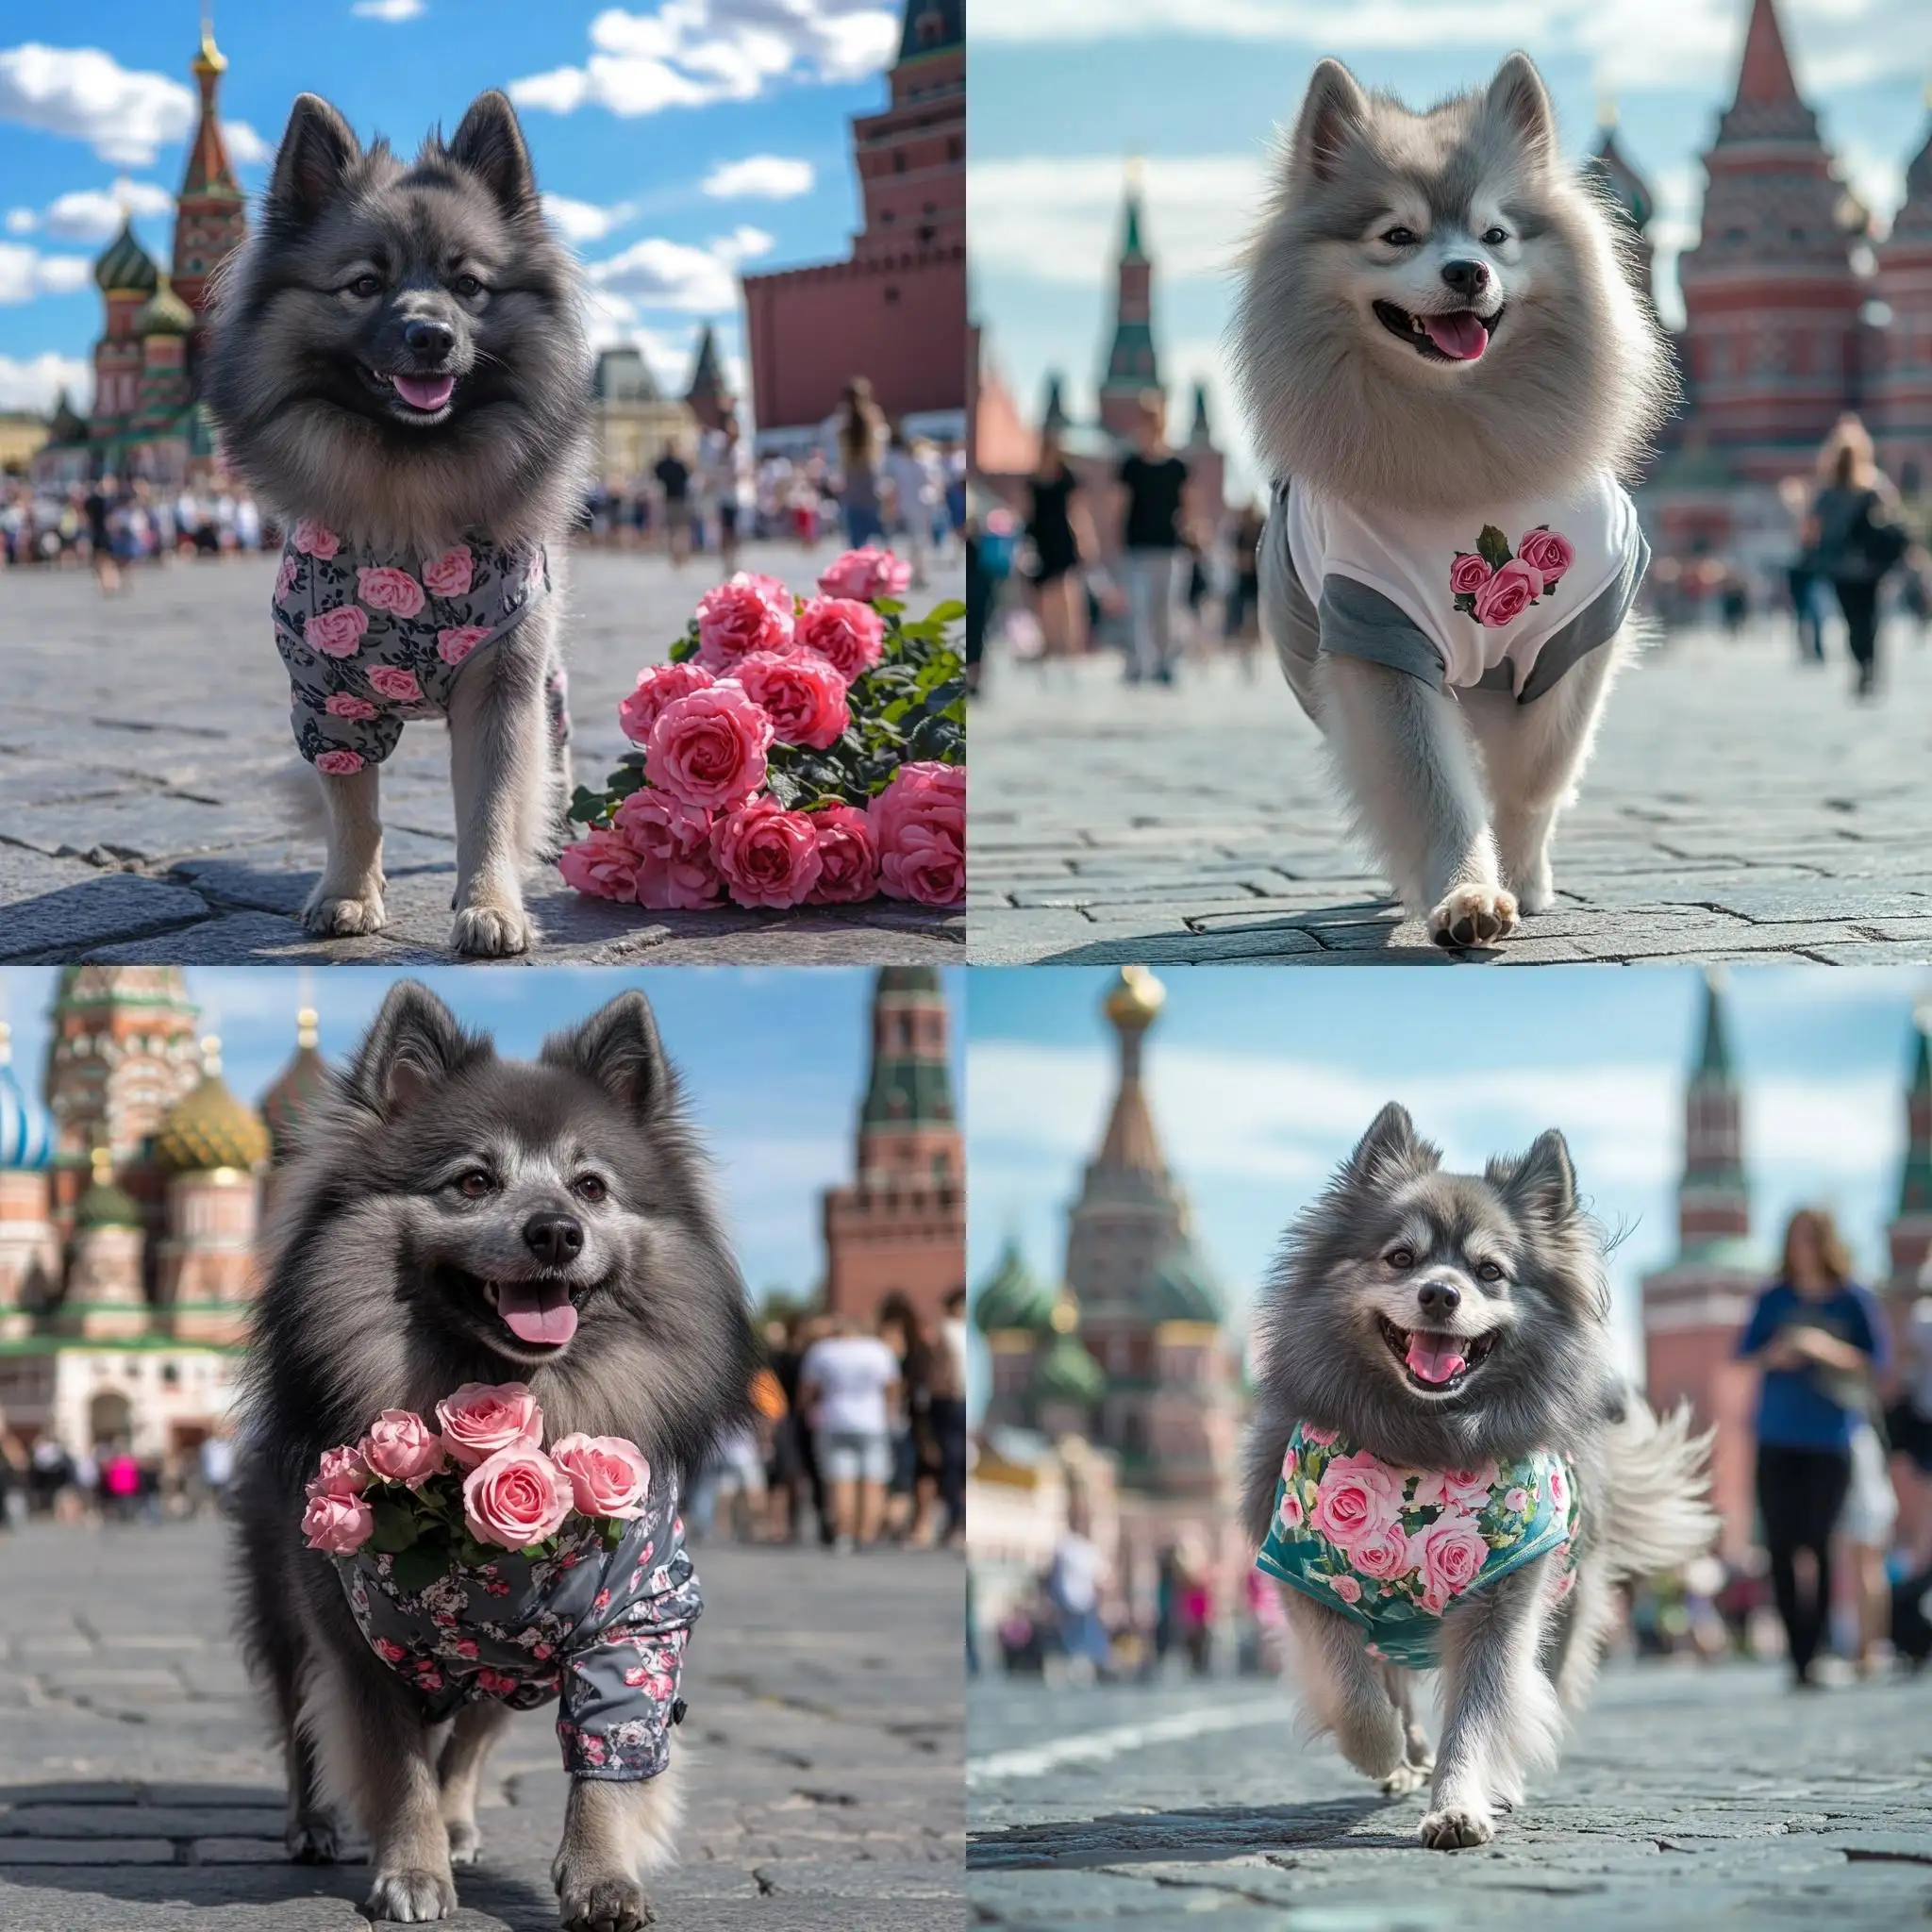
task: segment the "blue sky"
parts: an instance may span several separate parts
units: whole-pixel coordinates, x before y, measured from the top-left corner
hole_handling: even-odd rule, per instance
[[[1702,1013],[1702,978],[1690,969],[1555,968],[1502,976],[1415,968],[1301,973],[1219,967],[1165,974],[1167,1003],[1147,1044],[1149,1102],[1170,1162],[1193,1198],[1200,1240],[1240,1307],[1250,1297],[1281,1231],[1390,1098],[1402,1101],[1456,1168],[1478,1167],[1491,1153],[1519,1151],[1551,1124],[1569,1138],[1583,1193],[1606,1226],[1624,1233],[1610,1260],[1620,1341],[1637,1368],[1637,1278],[1675,1253],[1674,1189],[1682,1155],[1682,1086]],[[1757,1241],[1774,1249],[1787,1213],[1802,1202],[1832,1206],[1868,1278],[1885,1266],[1885,1224],[1895,1207],[1915,1003],[1932,991],[1925,971],[1746,968],[1724,981],[1745,1097],[1744,1129]],[[1065,1214],[1103,1127],[1115,1083],[1115,1037],[1098,1009],[1113,976],[1108,970],[1032,968],[973,973],[969,995],[969,1280],[976,1287],[1014,1234],[1037,1271],[1057,1280],[1065,1260]]]
[[[1675,252],[1694,238],[1704,178],[1697,160],[1733,91],[1750,0],[973,0],[969,51],[970,196],[974,289],[991,349],[1029,419],[1038,414],[1046,370],[1062,368],[1075,416],[1090,415],[1110,310],[1124,158],[1146,156],[1147,241],[1156,263],[1156,324],[1171,394],[1206,378],[1223,445],[1240,447],[1239,428],[1218,373],[1218,341],[1229,308],[1228,265],[1253,215],[1275,126],[1291,125],[1315,59],[1334,54],[1363,79],[1420,105],[1485,82],[1504,55],[1520,46],[1536,58],[1553,92],[1568,152],[1579,157],[1593,143],[1598,99],[1615,99],[1620,143],[1658,196],[1659,305],[1676,320]],[[1922,91],[1932,75],[1932,8],[1907,0],[1777,0],[1800,88],[1821,113],[1824,135],[1864,198],[1887,218],[1902,196],[1904,165],[1926,137]]]
[[[468,1025],[491,1032],[505,1054],[530,1058],[548,1033],[569,1027],[627,986],[640,986],[653,1004],[667,1048],[686,1076],[691,1111],[716,1158],[741,1268],[755,1295],[775,1287],[809,1293],[823,1277],[819,1192],[851,1177],[857,1111],[867,1072],[872,973],[859,969],[734,969],[686,967],[641,972],[447,969],[420,974]],[[397,974],[352,967],[310,975],[285,969],[189,970],[188,988],[222,1036],[225,1076],[235,1092],[254,1103],[295,1051],[295,1012],[308,1000],[320,1013],[320,1050],[339,1062],[352,1051]],[[0,969],[0,993],[14,1029],[14,1061],[23,1084],[38,1083],[45,1063],[47,1015],[58,975],[54,969]],[[964,974],[946,974],[948,999],[958,1015]],[[956,1082],[963,1041],[955,1024]]]
[[[882,69],[896,49],[900,9],[891,0],[643,0],[633,11],[582,0],[252,0],[215,8],[216,39],[229,62],[220,99],[239,177],[251,194],[260,192],[291,101],[305,89],[332,99],[365,139],[378,130],[410,150],[436,121],[451,131],[478,91],[504,86],[517,99],[541,187],[596,279],[594,328],[600,342],[636,337],[664,379],[683,385],[700,322],[719,321],[734,367],[741,349],[734,272],[839,258],[858,218],[847,123],[883,102]],[[101,306],[88,272],[112,225],[117,195],[136,208],[142,242],[164,266],[194,99],[189,68],[200,33],[192,0],[77,0],[0,10],[0,407],[43,406],[59,379],[84,386]]]

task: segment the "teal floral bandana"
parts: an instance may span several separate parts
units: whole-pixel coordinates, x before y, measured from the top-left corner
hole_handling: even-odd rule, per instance
[[[1441,1617],[1448,1607],[1550,1551],[1563,1550],[1555,1594],[1566,1595],[1574,1581],[1580,1503],[1563,1459],[1545,1450],[1502,1467],[1492,1460],[1473,1469],[1425,1472],[1400,1469],[1341,1441],[1337,1432],[1304,1424],[1296,1426],[1284,1459],[1270,1532],[1257,1557],[1257,1569],[1341,1614],[1364,1632],[1371,1657],[1420,1671],[1437,1664]]]

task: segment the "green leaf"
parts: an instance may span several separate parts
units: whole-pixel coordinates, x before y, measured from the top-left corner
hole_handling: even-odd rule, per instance
[[[667,656],[671,663],[681,663],[690,661],[697,656],[699,648],[698,641],[694,635],[690,635],[672,643]]]
[[[1485,525],[1479,533],[1477,543],[1477,551],[1494,571],[1511,559],[1511,552],[1507,538],[1501,530],[1492,525]]]
[[[963,621],[966,615],[966,605],[958,600],[949,600],[935,607],[928,614],[927,623],[943,626]]]
[[[418,1542],[419,1529],[412,1509],[383,1495],[371,1504],[374,1524],[369,1546],[380,1553],[399,1553]]]
[[[447,1571],[450,1555],[449,1547],[440,1540],[432,1542],[419,1541],[396,1554],[392,1569],[393,1579],[399,1590],[410,1594],[416,1594],[434,1584]]]
[[[605,1521],[603,1527],[603,1541],[607,1550],[615,1550],[622,1541],[626,1524],[618,1519],[612,1518]]]
[[[455,1547],[459,1561],[467,1568],[479,1568],[492,1558],[495,1553],[493,1547],[485,1544],[465,1527],[457,1539]]]
[[[789,810],[794,808],[804,790],[797,777],[791,772],[774,766],[767,769],[767,785],[770,792],[782,808]]]
[[[573,822],[588,826],[594,825],[602,822],[611,808],[611,801],[608,794],[592,791],[579,784],[574,792],[568,814]]]

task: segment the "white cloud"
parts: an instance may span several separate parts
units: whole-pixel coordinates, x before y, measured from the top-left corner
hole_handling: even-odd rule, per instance
[[[66,388],[75,408],[85,413],[91,403],[92,372],[89,362],[46,352],[25,361],[0,355],[0,408],[32,410],[44,414],[51,411],[60,390]]]
[[[247,166],[272,162],[275,151],[274,145],[262,138],[250,123],[234,120],[222,122],[222,130],[231,161],[238,165]]]
[[[777,200],[792,198],[810,192],[815,181],[815,172],[810,161],[771,155],[755,155],[735,162],[720,163],[702,183],[703,192],[717,199],[756,198]]]
[[[159,145],[184,139],[194,123],[195,96],[187,87],[162,75],[125,71],[108,54],[97,49],[64,49],[31,42],[0,51],[0,119],[90,142],[104,159],[127,166],[150,165]]]
[[[34,232],[40,219],[31,208],[18,207],[8,211],[4,225],[7,232],[17,235]]]
[[[635,204],[626,202],[602,207],[546,192],[541,197],[544,212],[552,225],[564,238],[574,243],[601,240],[635,214]]]
[[[1083,41],[1179,33],[1200,38],[1317,43],[1333,48],[1400,48],[1458,40],[1483,42],[1527,41],[1548,26],[1549,8],[1527,0],[1498,0],[1498,5],[1457,4],[1457,0],[1353,0],[1347,5],[1304,4],[1304,0],[1191,0],[1184,12],[1168,0],[974,0],[971,31],[975,42]]]
[[[353,15],[390,24],[400,23],[420,17],[426,9],[426,0],[355,0],[350,9]]]
[[[609,8],[594,17],[589,33],[592,50],[582,66],[565,66],[510,82],[508,94],[520,106],[566,115],[590,103],[625,117],[648,115],[671,108],[758,99],[784,81],[841,82],[858,78],[884,66],[897,47],[899,13],[869,0],[666,0],[655,12],[638,14]]]
[[[770,253],[775,244],[774,238],[769,232],[742,224],[727,237],[714,239],[710,245],[721,259],[733,266]]]
[[[23,208],[8,216],[8,227],[18,234],[39,230],[54,240],[72,242],[106,241],[119,230],[125,214],[151,217],[172,216],[175,197],[158,184],[121,176],[107,190],[75,191],[59,196],[38,214]],[[25,222],[17,222],[15,216],[26,216]]]
[[[764,231],[741,226],[729,236],[716,239],[702,247],[653,237],[642,240],[607,260],[588,265],[587,275],[600,296],[622,298],[626,316],[634,318],[639,309],[668,308],[704,314],[735,310],[740,301],[735,271],[741,262],[769,251],[774,242]],[[605,312],[615,317],[619,311],[614,307]]]
[[[86,258],[43,255],[29,245],[0,242],[0,306],[26,303],[41,295],[69,293],[84,287],[90,279],[91,264]]]

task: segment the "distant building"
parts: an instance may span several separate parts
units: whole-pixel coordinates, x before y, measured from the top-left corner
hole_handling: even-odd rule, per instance
[[[52,426],[51,419],[27,410],[0,410],[0,475],[21,475],[25,474],[32,458],[47,443]]]
[[[858,1121],[855,1180],[823,1197],[826,1257],[824,1307],[870,1321],[888,1293],[898,1291],[930,1323],[938,1324],[945,1297],[965,1286],[965,1173],[962,1137],[953,1098],[948,1052],[948,1013],[938,972],[930,968],[883,968],[877,973],[873,1002],[870,1074]]]
[[[640,349],[628,344],[601,350],[595,363],[592,394],[593,463],[595,476],[608,484],[627,484],[649,474],[668,444],[674,444],[689,461],[695,454],[696,427],[691,409],[684,403],[665,398]]]
[[[713,327],[708,323],[701,331],[684,403],[700,430],[719,430],[736,411],[736,399],[727,386]]]
[[[966,378],[965,0],[905,0],[903,29],[886,109],[853,122],[854,154],[862,197],[862,222],[848,260],[742,277],[751,384],[760,447],[801,447],[816,442],[853,377],[867,376],[882,409],[927,434],[962,437]]]

